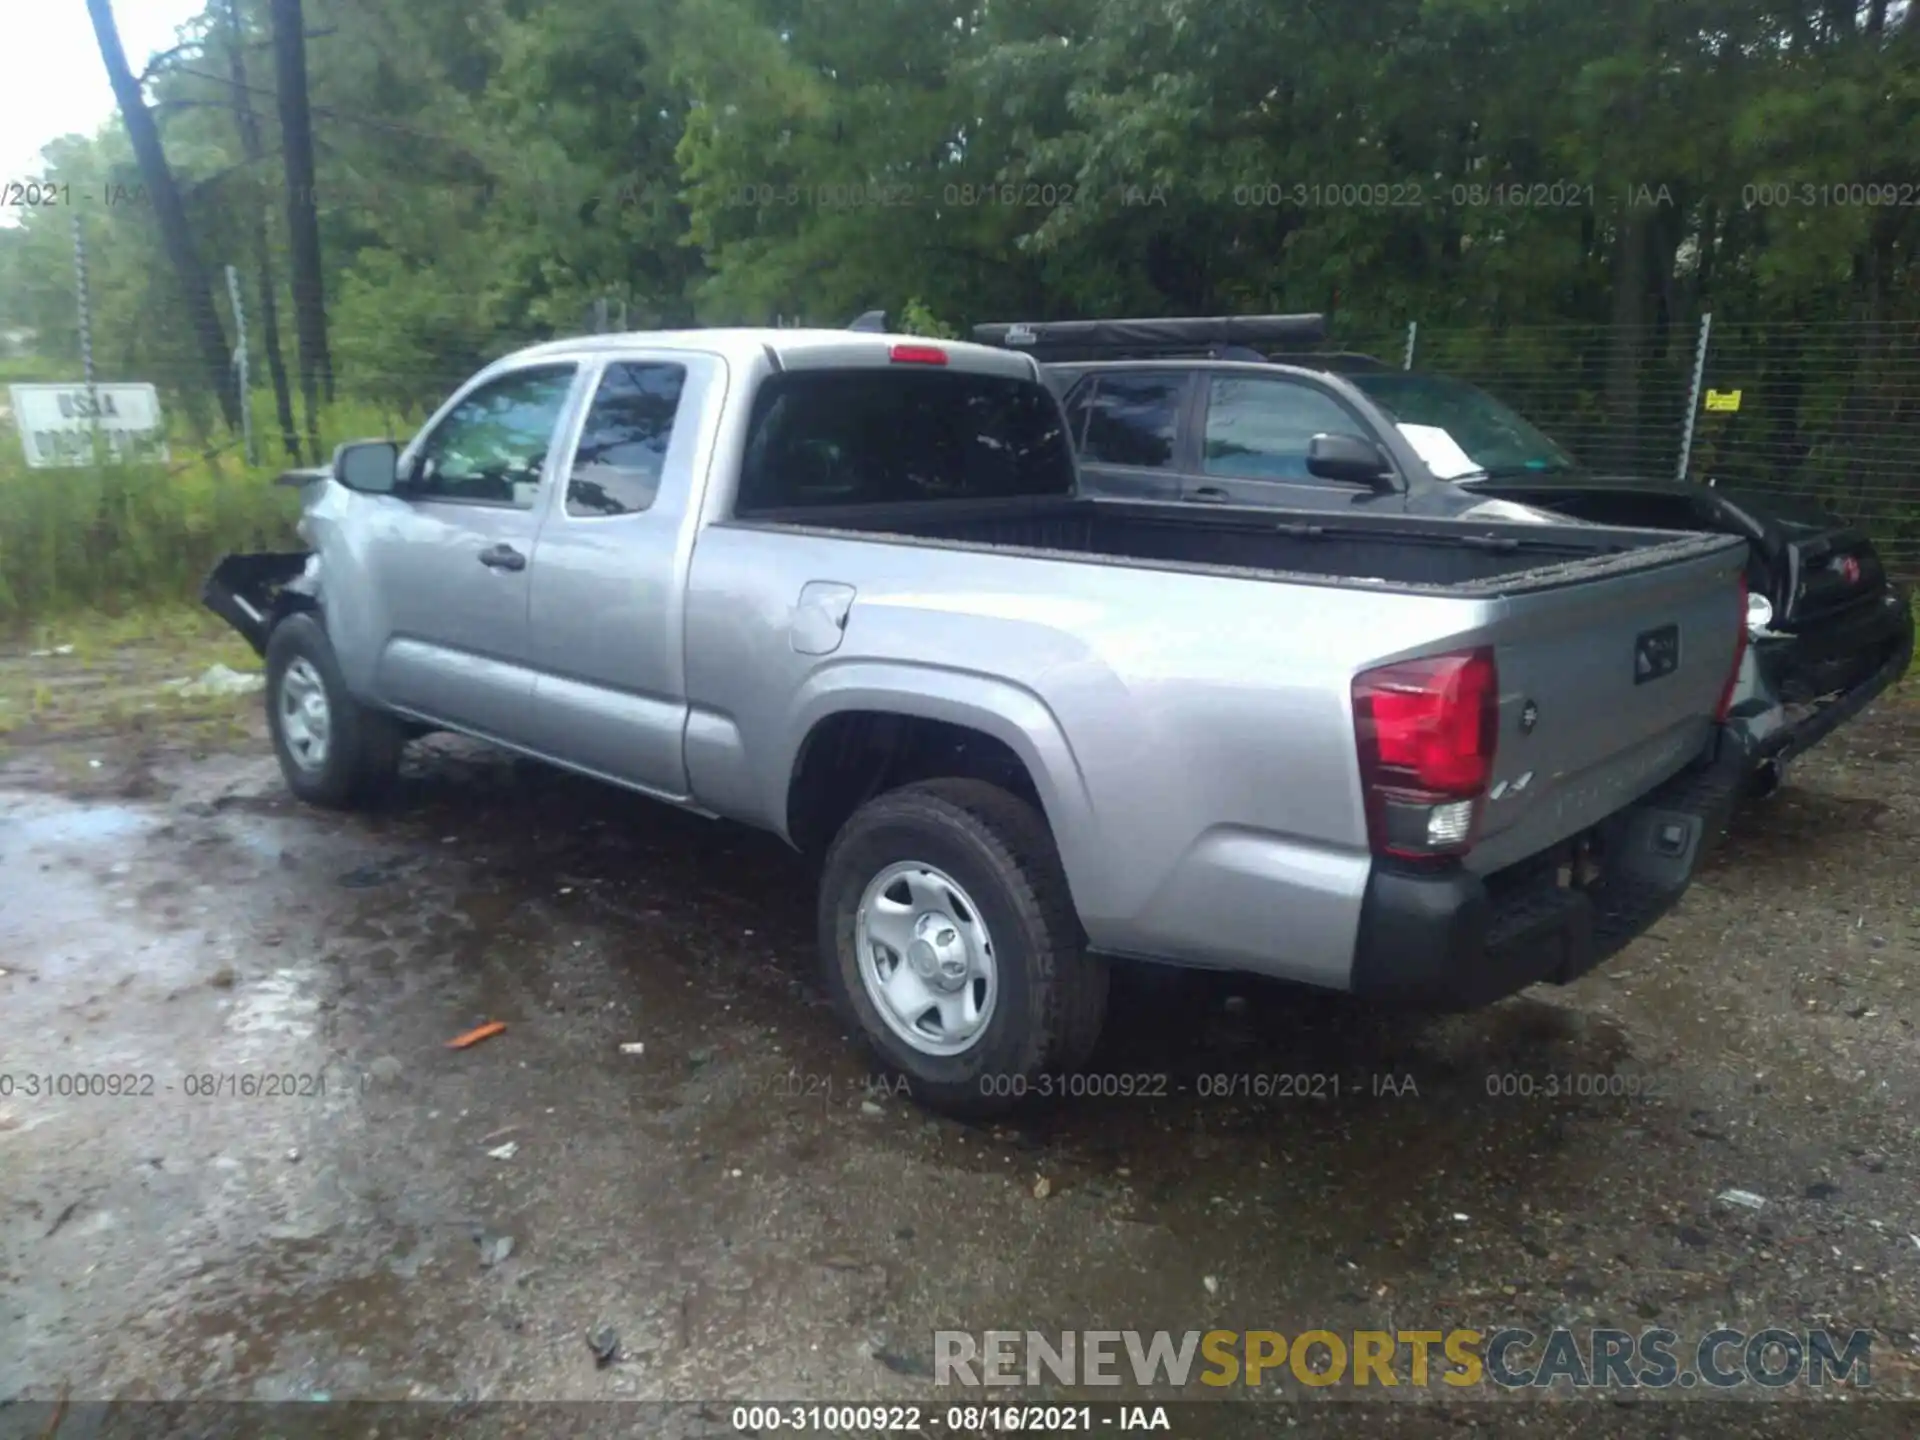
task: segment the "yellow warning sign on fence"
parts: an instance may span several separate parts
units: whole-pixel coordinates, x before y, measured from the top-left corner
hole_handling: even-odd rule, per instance
[[[1708,389],[1705,394],[1705,409],[1710,412],[1738,412],[1741,406],[1742,391],[1738,389],[1723,391]]]

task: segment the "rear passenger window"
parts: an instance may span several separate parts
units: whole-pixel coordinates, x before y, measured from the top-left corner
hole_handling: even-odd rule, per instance
[[[1159,469],[1173,464],[1179,410],[1186,391],[1185,377],[1153,374],[1133,375],[1109,374],[1098,377],[1086,428],[1081,457],[1089,462]]]
[[[684,366],[669,363],[623,362],[607,366],[585,421],[567,487],[566,506],[569,515],[588,517],[617,516],[645,511],[654,503],[686,375]]]
[[[1057,399],[1044,386],[1029,380],[954,371],[899,368],[788,372],[766,380],[755,400],[736,505],[736,514],[825,506],[944,499],[978,499],[1065,495],[1074,489],[1074,464]]]

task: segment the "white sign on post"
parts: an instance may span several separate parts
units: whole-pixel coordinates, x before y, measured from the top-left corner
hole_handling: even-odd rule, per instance
[[[169,460],[156,388],[150,384],[98,384],[90,389],[83,384],[21,384],[10,386],[11,404],[29,467],[83,466],[93,462],[93,433],[97,426],[107,458],[117,462],[138,459]]]

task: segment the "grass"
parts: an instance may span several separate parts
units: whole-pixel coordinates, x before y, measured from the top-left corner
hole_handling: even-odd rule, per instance
[[[174,462],[39,469],[27,468],[18,437],[0,431],[0,635],[16,636],[32,624],[73,614],[130,613],[154,606],[195,604],[200,583],[219,557],[234,551],[299,547],[292,528],[299,508],[295,492],[270,482],[287,464],[275,461],[279,446],[271,432],[260,435],[263,464],[248,466],[233,447],[208,457],[185,435],[169,437]],[[412,423],[373,407],[342,402],[322,416],[322,442],[390,434]],[[255,413],[270,416],[270,402],[256,403]]]
[[[0,653],[0,756],[17,749],[162,730],[187,740],[232,741],[247,735],[241,719],[258,710],[259,694],[202,695],[184,691],[176,682],[197,680],[216,664],[244,673],[258,673],[261,663],[244,641],[210,613],[176,603],[158,605],[134,614],[78,614],[30,627],[21,646]]]
[[[228,463],[197,461],[181,467],[139,464],[32,470],[10,455],[0,460],[0,630],[15,632],[36,619],[81,611],[117,611],[192,599],[202,578],[221,555],[235,549],[283,548],[293,542],[294,498],[290,491],[270,484],[271,474]]]

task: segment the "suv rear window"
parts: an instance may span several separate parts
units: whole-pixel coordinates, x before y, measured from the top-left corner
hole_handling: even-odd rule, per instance
[[[1045,387],[1033,381],[961,372],[887,368],[785,373],[769,379],[755,398],[735,514],[742,516],[804,508],[946,499],[988,499],[1071,494],[1074,487],[1074,462],[1057,401]]]

